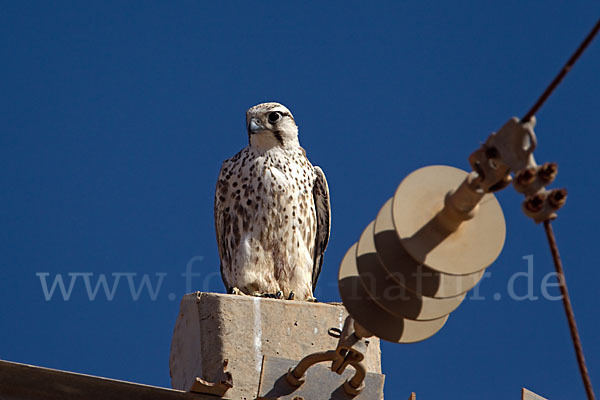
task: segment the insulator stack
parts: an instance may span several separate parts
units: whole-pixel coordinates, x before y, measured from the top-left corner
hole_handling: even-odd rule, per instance
[[[479,282],[485,270],[499,256],[504,243],[506,230],[502,210],[494,195],[480,190],[472,178],[477,176],[449,166],[430,166],[415,171],[403,180],[392,197],[381,208],[375,220],[368,225],[357,242],[346,253],[339,270],[339,288],[344,305],[355,320],[366,329],[384,340],[404,343],[417,342],[429,338],[443,327],[451,312],[455,310],[465,298],[467,292]]]

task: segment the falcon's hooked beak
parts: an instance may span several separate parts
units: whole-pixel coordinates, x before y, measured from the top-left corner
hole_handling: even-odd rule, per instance
[[[265,130],[265,128],[260,121],[256,118],[252,118],[250,121],[248,128],[249,133],[252,134],[256,133],[260,131]]]

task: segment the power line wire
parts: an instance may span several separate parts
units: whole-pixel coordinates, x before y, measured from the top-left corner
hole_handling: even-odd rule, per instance
[[[580,371],[588,399],[592,400],[596,399],[587,367],[584,356],[583,349],[576,323],[573,308],[570,299],[566,282],[563,267],[558,248],[550,220],[545,220],[544,226],[558,278],[564,307]],[[530,109],[521,120],[522,124],[528,122],[541,107],[573,66],[594,38],[600,29],[600,18],[596,24],[567,62],[562,69]]]

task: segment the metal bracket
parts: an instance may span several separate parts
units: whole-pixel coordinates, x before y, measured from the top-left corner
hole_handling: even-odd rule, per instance
[[[556,211],[565,204],[567,193],[566,189],[547,190],[544,186],[551,183],[555,178],[558,171],[557,163],[546,163],[541,166],[537,165],[533,153],[537,145],[537,140],[533,129],[536,123],[535,116],[525,123],[514,116],[497,132],[490,135],[484,144],[469,157],[469,162],[478,176],[477,182],[484,191],[491,192],[499,190],[505,187],[512,181],[514,187],[518,192],[523,193],[526,197],[522,207],[525,214],[537,223],[557,218]],[[515,172],[515,179],[511,179],[510,172]]]
[[[199,377],[196,377],[195,381],[189,391],[191,392],[214,395],[222,398],[227,391],[228,390],[233,387],[233,381],[232,376],[230,372],[225,371],[228,364],[227,358],[223,363],[223,369],[222,378],[219,382],[213,383],[214,382],[209,382]]]

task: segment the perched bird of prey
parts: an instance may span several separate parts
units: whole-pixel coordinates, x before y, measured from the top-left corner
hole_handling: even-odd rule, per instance
[[[322,266],[323,256],[330,235],[330,206],[328,185],[322,170],[310,163],[298,139],[298,128],[290,111],[283,105],[276,103],[263,103],[250,108],[246,114],[246,125],[250,144],[231,158],[223,162],[216,188],[214,213],[217,239],[221,263],[221,274],[228,292],[260,296],[314,301],[313,292]]]

